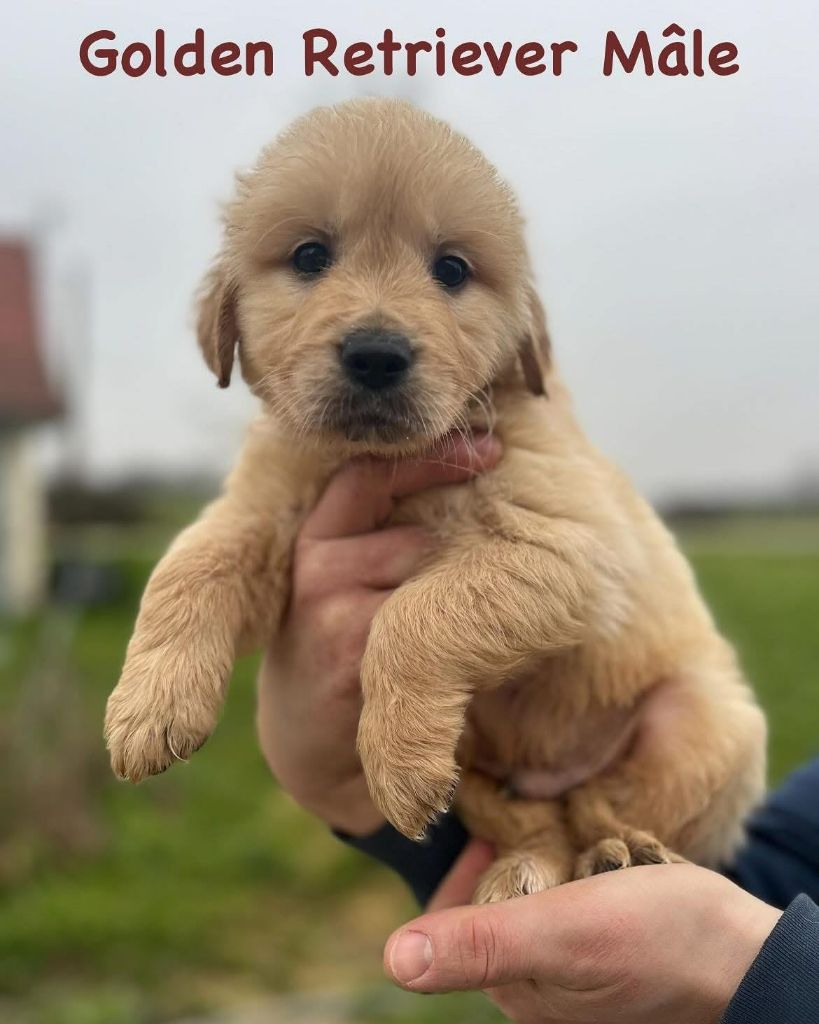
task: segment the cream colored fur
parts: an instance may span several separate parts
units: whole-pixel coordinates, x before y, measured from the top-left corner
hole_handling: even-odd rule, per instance
[[[236,654],[274,636],[289,598],[290,563],[297,530],[335,467],[364,452],[390,458],[428,449],[450,430],[491,427],[504,444],[500,466],[467,484],[439,488],[396,503],[391,522],[423,524],[437,535],[437,552],[421,572],[392,594],[374,618],[363,660],[359,751],[374,801],[396,828],[414,837],[455,798],[466,824],[498,845],[499,859],[484,879],[476,898],[493,901],[608,868],[686,857],[712,866],[736,848],[744,816],[763,790],[765,725],[729,645],[717,632],[683,556],[650,507],[584,437],[551,359],[513,196],[481,154],[447,126],[403,103],[370,100],[314,111],[266,150],[227,211],[225,245],[203,290],[198,334],[206,358],[223,385],[229,382],[234,354],[263,407],[221,496],[173,544],[149,580],[119,683],[109,701],[105,732],[116,772],[136,781],[192,754],[215,728]],[[344,333],[361,326],[382,325],[407,333],[418,350],[411,393],[413,404],[400,437],[345,436],[329,412],[342,406],[337,350]],[[628,728],[613,760],[547,800],[511,796],[507,783],[542,770],[566,774],[620,728]],[[314,281],[299,280],[289,264],[294,246],[313,238],[325,239],[337,255],[332,268]],[[462,254],[474,271],[465,288],[451,295],[430,277],[429,266],[442,251]]]

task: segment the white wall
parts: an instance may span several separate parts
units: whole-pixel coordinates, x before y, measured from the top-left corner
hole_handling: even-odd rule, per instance
[[[34,609],[45,596],[47,565],[45,490],[35,455],[33,431],[28,430],[0,431],[0,609],[4,614],[21,615]]]

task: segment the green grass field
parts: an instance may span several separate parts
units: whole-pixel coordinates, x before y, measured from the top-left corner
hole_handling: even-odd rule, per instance
[[[395,992],[381,981],[380,954],[384,937],[414,909],[400,882],[339,845],[274,787],[255,747],[253,728],[253,661],[242,662],[236,673],[225,716],[215,736],[192,762],[134,789],[110,779],[99,734],[105,698],[117,674],[139,591],[153,553],[140,550],[139,558],[121,559],[129,583],[121,601],[84,613],[58,666],[41,649],[65,624],[43,638],[39,622],[6,627],[0,647],[0,689],[5,765],[0,787],[0,1019],[11,1024],[150,1024],[283,990],[353,990],[355,1024],[494,1022],[499,1019],[479,996],[419,999]],[[819,749],[819,544],[787,543],[788,531],[761,522],[755,530],[699,530],[688,545],[703,588],[725,632],[735,641],[771,720],[771,772],[774,780]]]

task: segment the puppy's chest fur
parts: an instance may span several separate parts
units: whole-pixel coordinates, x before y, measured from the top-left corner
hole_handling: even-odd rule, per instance
[[[577,641],[556,651],[545,648],[511,674],[477,680],[457,755],[462,767],[480,770],[535,796],[556,795],[609,766],[627,750],[638,729],[643,695],[677,671],[684,651],[694,645],[706,648],[718,640],[684,559],[650,508],[581,435],[563,402],[532,402],[498,410],[497,432],[504,445],[504,458],[495,470],[468,483],[434,488],[397,501],[388,525],[422,525],[437,539],[436,552],[420,574],[433,572],[440,553],[463,555],[465,574],[469,574],[469,551],[499,538],[513,564],[524,549],[583,548],[598,584],[593,604],[578,610],[584,626]],[[531,580],[548,603],[554,581],[545,577]],[[516,598],[513,583],[502,597],[513,616]]]
[[[474,768],[499,780],[523,794],[550,799],[604,769],[627,750],[639,723],[639,697],[664,673],[667,663],[647,624],[644,636],[632,626],[633,581],[615,582],[596,615],[601,620],[590,627],[588,643],[534,660],[511,678],[482,679],[468,708],[464,733],[458,748],[458,760],[463,768]],[[444,487],[406,499],[397,505],[391,523],[412,523],[429,529],[443,545],[467,548],[488,530],[498,529],[520,543],[531,542],[540,532],[547,533],[550,516],[565,516],[567,509],[550,497],[549,460],[527,451],[507,451],[507,472],[465,485]],[[529,468],[512,484],[522,462]],[[543,578],[544,600],[548,599],[549,580]],[[539,461],[541,473],[529,479]]]

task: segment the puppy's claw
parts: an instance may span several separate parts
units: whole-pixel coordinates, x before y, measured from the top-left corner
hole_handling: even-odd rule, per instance
[[[108,742],[113,772],[120,781],[128,781],[135,784],[148,777],[161,774],[176,762],[188,763],[189,756],[203,745],[207,737],[193,739],[189,737],[182,738],[177,734],[172,741],[166,729],[164,737],[154,731],[136,728],[131,732],[123,732],[112,724],[108,733]],[[187,756],[180,755],[179,748],[187,751]]]
[[[181,756],[174,747],[169,730],[166,730],[166,743],[172,755],[176,760],[184,763],[188,763],[189,757]]]

